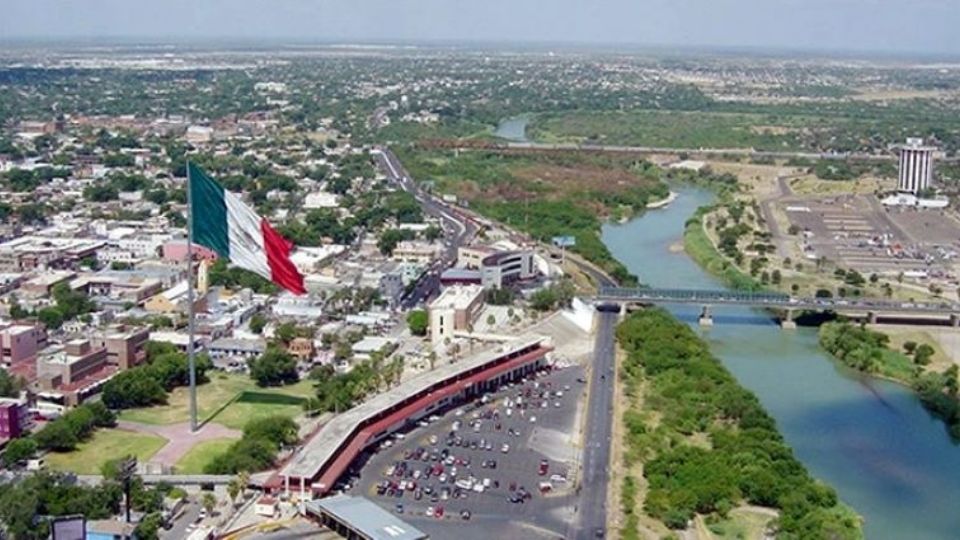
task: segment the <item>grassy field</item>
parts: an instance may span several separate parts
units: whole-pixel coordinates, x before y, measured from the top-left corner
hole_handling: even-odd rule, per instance
[[[100,429],[89,440],[79,445],[75,451],[63,453],[51,452],[45,456],[46,464],[51,470],[70,471],[80,474],[99,474],[101,465],[108,461],[124,457],[128,455],[134,455],[141,461],[146,461],[168,442],[159,436],[137,433],[116,429]]]
[[[247,375],[213,372],[210,382],[198,387],[197,396],[199,416],[201,420],[212,420],[231,428],[240,429],[252,418],[280,414],[295,415],[301,412],[299,400],[314,395],[311,381],[302,381],[290,386],[274,388],[258,388]],[[172,390],[166,405],[126,410],[120,414],[120,419],[151,424],[171,424],[189,421],[189,395],[187,387]]]
[[[232,439],[215,439],[198,443],[175,464],[177,474],[199,474],[203,473],[204,467],[214,458],[218,455],[223,453],[235,441]]]

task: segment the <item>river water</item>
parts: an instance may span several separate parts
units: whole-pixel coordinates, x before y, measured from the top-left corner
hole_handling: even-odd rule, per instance
[[[714,309],[715,326],[703,331],[697,324],[698,308],[678,305],[670,310],[695,327],[709,343],[713,351],[744,386],[752,390],[775,420],[788,443],[813,475],[836,488],[841,498],[864,517],[867,538],[885,540],[960,539],[960,449],[949,441],[943,423],[931,417],[909,390],[893,383],[861,377],[837,364],[818,348],[815,329],[784,330],[758,312],[740,308]],[[602,238],[613,254],[646,284],[657,287],[698,288],[721,288],[720,284],[679,250],[683,226],[696,208],[712,200],[711,193],[693,188],[679,190],[679,198],[666,209],[653,210],[625,224],[605,225]]]

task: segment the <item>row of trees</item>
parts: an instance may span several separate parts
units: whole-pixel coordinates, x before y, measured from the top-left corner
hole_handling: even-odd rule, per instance
[[[245,425],[242,438],[234,443],[222,454],[216,457],[205,467],[204,472],[208,474],[234,474],[242,472],[250,473],[266,469],[274,464],[277,454],[283,446],[295,444],[298,439],[298,426],[290,417],[275,415],[252,420]]]
[[[3,464],[8,467],[13,467],[35,456],[38,450],[43,450],[65,452],[74,450],[79,443],[87,439],[99,428],[112,427],[116,425],[116,415],[100,402],[90,402],[77,407],[47,424],[35,434],[15,439],[8,444],[3,455]]]
[[[772,418],[764,411],[756,397],[741,386],[710,352],[708,347],[690,328],[659,308],[633,314],[617,328],[617,339],[627,354],[621,369],[628,397],[635,396],[643,385],[645,410],[630,409],[624,418],[628,465],[641,460],[649,488],[644,504],[644,511],[674,529],[686,528],[696,513],[724,515],[744,502],[778,509],[780,514],[773,524],[777,538],[860,538],[859,520],[849,512],[842,512],[834,490],[812,479],[781,437]],[[636,537],[636,516],[632,517],[632,531],[624,531],[624,537]],[[695,441],[704,437],[709,441],[707,445]]]
[[[147,406],[166,403],[169,391],[189,384],[189,361],[187,356],[171,344],[155,342],[147,342],[147,361],[142,365],[120,372],[104,385],[101,401],[112,409],[122,409]],[[196,376],[197,384],[208,382],[207,371],[212,368],[212,363],[206,354],[200,354],[195,357]]]

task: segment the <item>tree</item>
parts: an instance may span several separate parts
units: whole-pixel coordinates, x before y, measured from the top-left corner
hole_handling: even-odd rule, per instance
[[[413,335],[420,336],[426,336],[429,325],[429,318],[428,313],[424,310],[412,310],[407,316],[406,320],[410,331]]]
[[[269,346],[260,357],[249,359],[248,364],[251,378],[261,387],[282,385],[297,382],[299,378],[296,359],[285,350],[275,346]]]
[[[279,447],[296,443],[298,439],[298,426],[294,420],[287,416],[279,415],[273,415],[267,417],[251,420],[244,426],[243,435],[246,438],[267,440]]]
[[[163,515],[159,512],[151,512],[142,518],[135,530],[135,535],[138,540],[157,540],[159,537],[159,532],[163,523]]]
[[[231,504],[236,505],[236,500],[243,488],[240,484],[237,477],[232,478],[227,487],[227,491],[229,496],[231,500]]]
[[[489,314],[486,320],[486,324],[491,327],[495,325],[496,323],[496,318],[493,314]]]
[[[258,312],[252,315],[249,323],[249,327],[251,331],[255,334],[261,334],[267,322],[266,318],[262,314]]]
[[[204,508],[208,514],[212,514],[217,502],[216,498],[213,493],[209,492],[204,492],[202,499],[202,504]]]
[[[35,435],[35,437],[38,447],[56,451],[69,451],[74,450],[79,441],[77,437],[68,425],[59,418],[49,423]]]
[[[10,441],[7,445],[3,455],[3,462],[5,467],[12,468],[18,464],[34,457],[38,449],[36,441],[29,437],[22,437]]]
[[[18,397],[24,385],[24,381],[9,374],[4,368],[0,367],[0,397]]]
[[[50,329],[59,329],[62,325],[64,321],[61,313],[56,307],[47,307],[40,310],[37,314],[39,321],[46,327]]]
[[[289,345],[297,335],[297,328],[295,324],[291,322],[286,322],[277,327],[274,335],[284,346]]]
[[[934,355],[935,351],[929,344],[924,343],[917,346],[913,354],[915,363],[921,366],[928,365],[931,361],[932,356]]]
[[[378,248],[383,255],[392,255],[393,251],[401,241],[412,239],[412,232],[408,230],[394,229],[388,229],[381,234],[377,244]]]
[[[903,348],[907,355],[912,355],[916,349],[918,344],[914,341],[907,341],[903,343]]]

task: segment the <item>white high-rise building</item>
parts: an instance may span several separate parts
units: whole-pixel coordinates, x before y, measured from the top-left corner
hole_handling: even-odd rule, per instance
[[[898,191],[916,195],[931,186],[933,175],[933,159],[934,147],[924,146],[922,138],[908,138],[906,144],[900,148]]]

